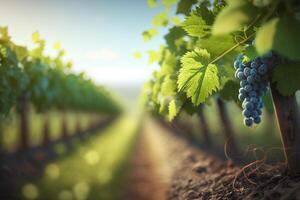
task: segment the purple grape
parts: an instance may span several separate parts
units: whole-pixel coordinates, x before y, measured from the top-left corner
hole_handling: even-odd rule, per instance
[[[251,111],[246,109],[244,109],[242,113],[244,117],[249,118],[251,115]]]
[[[247,127],[251,127],[253,124],[253,119],[251,118],[246,118],[244,119],[244,123]]]
[[[251,68],[247,67],[245,67],[243,71],[245,76],[248,77],[250,74]]]

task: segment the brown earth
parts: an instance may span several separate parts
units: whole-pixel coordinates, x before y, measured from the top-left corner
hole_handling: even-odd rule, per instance
[[[285,175],[282,166],[272,166],[265,164],[263,160],[259,160],[244,167],[235,166],[229,161],[225,161],[198,148],[193,146],[186,141],[154,121],[147,119],[143,132],[140,136],[131,164],[131,170],[127,184],[128,185],[126,199],[137,200],[154,200],[167,199],[174,200],[213,199],[267,199],[274,200],[278,199],[293,200],[300,199],[300,177],[292,178]]]
[[[169,188],[169,176],[170,172],[166,171],[165,164],[162,162],[166,159],[162,156],[166,155],[163,150],[155,147],[159,141],[150,134],[151,128],[149,130],[149,124],[145,124],[143,128],[142,132],[139,136],[132,158],[130,162],[130,171],[126,180],[125,193],[121,200],[163,200],[167,198],[167,188]],[[162,146],[159,143],[158,146]]]

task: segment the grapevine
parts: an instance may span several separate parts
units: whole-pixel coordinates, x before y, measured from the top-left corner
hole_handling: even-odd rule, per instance
[[[121,108],[108,91],[104,88],[95,84],[82,73],[76,74],[71,72],[72,63],[63,61],[64,49],[57,49],[57,57],[51,57],[44,54],[45,42],[36,31],[32,36],[32,40],[35,46],[32,50],[22,46],[16,45],[11,39],[8,32],[8,28],[4,27],[0,27],[0,70],[1,74],[0,79],[0,115],[4,118],[9,115],[10,111],[14,108],[20,109],[19,101],[25,93],[29,101],[35,108],[38,112],[44,112],[53,109],[80,111],[86,111],[116,113],[120,112]]]
[[[295,97],[295,93],[300,89],[299,80],[300,72],[299,68],[300,60],[300,26],[298,6],[297,1],[218,1],[194,1],[180,0],[177,6],[176,14],[181,20],[184,15],[184,20],[172,25],[172,20],[168,21],[167,16],[173,17],[168,6],[162,16],[161,12],[155,17],[155,21],[159,21],[164,23],[156,23],[145,33],[156,32],[157,26],[168,27],[169,30],[165,36],[165,44],[156,51],[154,50],[149,51],[150,63],[157,62],[161,68],[155,71],[151,80],[145,86],[142,95],[142,101],[149,112],[165,116],[170,122],[183,112],[196,115],[203,104],[210,106],[212,102],[233,101],[243,108],[244,124],[249,127],[261,123],[264,109],[271,106],[275,103],[275,111],[285,147],[286,158],[293,152],[293,159],[288,159],[291,174],[300,174],[300,166],[296,163],[300,163],[300,139],[290,139],[300,131],[298,126],[299,120]],[[148,34],[147,41],[158,34]],[[249,44],[250,40],[256,41],[252,45]],[[289,108],[282,112],[283,108]],[[227,127],[223,122],[222,126]],[[176,4],[176,0],[172,4]]]

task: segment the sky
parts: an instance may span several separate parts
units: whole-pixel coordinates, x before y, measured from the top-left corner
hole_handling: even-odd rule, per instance
[[[145,53],[140,60],[134,59],[132,55],[135,51],[144,52],[150,49],[157,49],[161,43],[163,43],[162,37],[158,37],[145,44],[141,35],[144,30],[151,28],[151,20],[158,12],[164,10],[163,6],[159,6],[153,9],[147,8],[147,0],[132,0],[128,1],[120,0],[23,0],[0,0],[0,26],[8,26],[12,38],[17,44],[26,45],[31,45],[31,34],[38,30],[41,36],[48,44],[47,53],[52,54],[52,44],[59,40],[66,52],[66,57],[74,62],[74,71],[78,72],[83,71],[96,82],[109,87],[132,86],[136,88],[148,79],[155,66],[148,65],[148,57]]]

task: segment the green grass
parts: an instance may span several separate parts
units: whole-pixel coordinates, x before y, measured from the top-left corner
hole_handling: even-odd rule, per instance
[[[123,116],[111,125],[100,134],[92,137],[88,142],[83,145],[78,145],[75,152],[71,155],[62,160],[51,163],[45,168],[44,175],[41,180],[33,184],[31,183],[25,184],[22,189],[23,197],[27,197],[27,199],[39,199],[48,200],[46,199],[67,200],[75,199],[82,200],[90,199],[101,200],[108,200],[119,199],[123,182],[125,167],[129,157],[136,135],[139,125],[137,118],[133,116]]]

